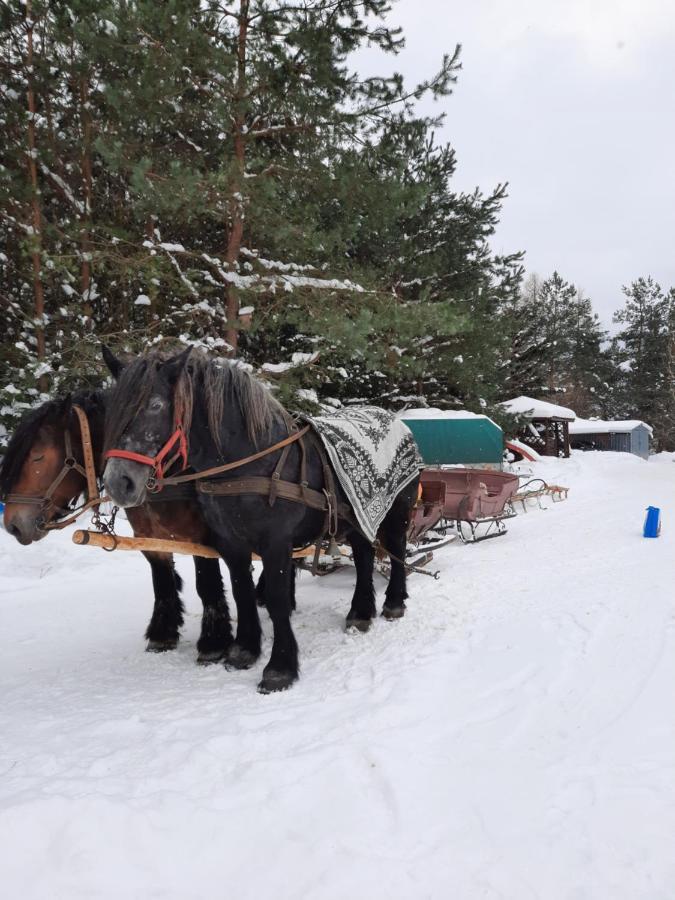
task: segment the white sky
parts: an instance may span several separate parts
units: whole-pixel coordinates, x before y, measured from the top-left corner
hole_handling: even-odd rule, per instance
[[[666,288],[675,284],[675,0],[428,0],[398,0],[389,21],[403,26],[407,47],[395,60],[368,52],[358,65],[364,71],[400,70],[410,84],[432,75],[442,54],[461,42],[463,68],[453,95],[440,102],[447,118],[439,139],[450,141],[458,155],[455,189],[471,190],[478,184],[485,192],[500,181],[509,181],[509,191],[493,246],[496,251],[526,250],[526,268],[545,277],[557,268],[564,277],[583,288],[606,324],[622,302],[621,285],[650,274]]]

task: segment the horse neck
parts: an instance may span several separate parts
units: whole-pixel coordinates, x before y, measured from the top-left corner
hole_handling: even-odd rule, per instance
[[[235,461],[251,455],[272,445],[288,435],[287,426],[281,421],[275,421],[267,434],[256,443],[249,437],[246,423],[236,402],[225,402],[219,433],[221,448],[220,450],[209,428],[206,406],[202,399],[196,395],[189,438],[190,452],[190,465],[198,469],[214,464],[214,460],[225,463]]]

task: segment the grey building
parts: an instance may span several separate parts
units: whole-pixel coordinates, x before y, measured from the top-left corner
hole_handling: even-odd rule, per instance
[[[645,459],[649,457],[652,428],[644,422],[637,420],[613,421],[591,420],[577,419],[569,425],[570,442],[573,449],[584,449],[606,450],[632,453]]]

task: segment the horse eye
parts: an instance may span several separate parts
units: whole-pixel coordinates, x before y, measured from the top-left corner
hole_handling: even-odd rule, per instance
[[[39,462],[43,460],[44,458],[44,454],[41,454],[41,455],[33,457],[32,460],[32,462]]]
[[[155,411],[160,411],[163,407],[163,400],[157,399],[150,402],[150,410],[154,412]]]

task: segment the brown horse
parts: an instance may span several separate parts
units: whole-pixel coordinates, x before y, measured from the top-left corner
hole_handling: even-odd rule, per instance
[[[100,474],[107,395],[102,391],[83,391],[64,398],[48,401],[25,415],[10,442],[0,468],[0,496],[6,499],[4,518],[5,528],[24,546],[42,539],[61,517],[67,516],[86,487],[81,426],[74,405],[83,410],[89,423],[96,472]],[[147,502],[126,511],[135,536],[195,541],[209,545],[213,541],[191,491],[177,490],[156,502]],[[157,652],[173,649],[177,646],[184,610],[180,595],[182,580],[175,570],[172,554],[147,551],[144,555],[150,564],[154,591],[154,610],[146,632],[147,650]],[[231,624],[218,560],[195,557],[196,587],[203,604],[202,628],[197,645],[199,663],[214,662],[224,657],[232,642]]]

